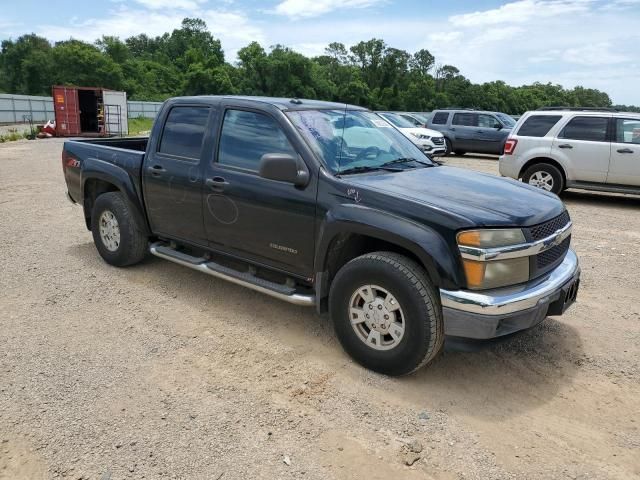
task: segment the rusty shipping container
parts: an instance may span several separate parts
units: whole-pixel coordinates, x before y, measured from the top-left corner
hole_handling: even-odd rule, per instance
[[[101,88],[66,86],[53,86],[52,90],[56,127],[56,135],[61,136],[105,136],[124,135],[128,134],[127,102],[126,92],[115,91]]]

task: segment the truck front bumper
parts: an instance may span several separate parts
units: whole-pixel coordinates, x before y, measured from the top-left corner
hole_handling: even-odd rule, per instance
[[[537,325],[548,316],[561,315],[576,299],[580,276],[580,268],[576,254],[570,248],[562,264],[544,276],[522,285],[479,292],[464,290],[453,291],[440,289],[445,335],[479,339],[487,339],[505,335]]]

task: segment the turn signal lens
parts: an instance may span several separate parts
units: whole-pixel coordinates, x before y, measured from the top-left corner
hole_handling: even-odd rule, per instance
[[[468,287],[471,288],[481,288],[484,279],[486,262],[481,262],[470,260],[464,259],[463,264],[467,281]]]

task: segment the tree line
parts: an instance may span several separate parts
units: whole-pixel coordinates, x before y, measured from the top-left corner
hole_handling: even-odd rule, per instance
[[[142,34],[124,39],[106,35],[92,44],[72,39],[53,43],[33,33],[2,41],[0,53],[0,92],[36,95],[50,95],[50,86],[56,84],[101,87],[126,91],[130,99],[156,101],[179,95],[222,94],[260,95],[322,99],[356,104],[379,110],[429,111],[445,107],[471,107],[515,114],[545,106],[612,107],[611,99],[605,92],[579,86],[568,90],[559,85],[536,83],[513,88],[501,80],[476,85],[463,76],[456,66],[437,63],[435,58],[426,48],[413,53],[391,47],[379,39],[364,40],[349,48],[340,43],[329,43],[323,55],[310,58],[282,45],[276,45],[266,49],[255,41],[238,51],[238,62],[230,63],[225,57],[221,42],[210,33],[204,20],[186,17],[179,28],[155,38]],[[634,108],[619,106],[627,110]]]

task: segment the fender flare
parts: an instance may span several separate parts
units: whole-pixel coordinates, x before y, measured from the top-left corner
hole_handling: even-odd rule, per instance
[[[126,171],[118,166],[102,160],[93,158],[89,158],[84,161],[81,174],[81,190],[82,202],[85,218],[87,222],[91,215],[86,201],[85,188],[87,183],[91,180],[100,180],[111,184],[124,195],[138,224],[146,235],[151,234],[148,222],[142,205],[141,196],[134,181]]]
[[[342,234],[357,234],[379,239],[399,246],[409,251],[418,258],[435,286],[451,289],[458,289],[463,282],[460,275],[459,259],[452,255],[451,248],[443,237],[434,229],[387,212],[366,207],[355,204],[346,204],[335,208],[328,212],[319,229],[316,253],[314,264],[316,272],[320,273],[325,272],[332,242]]]

